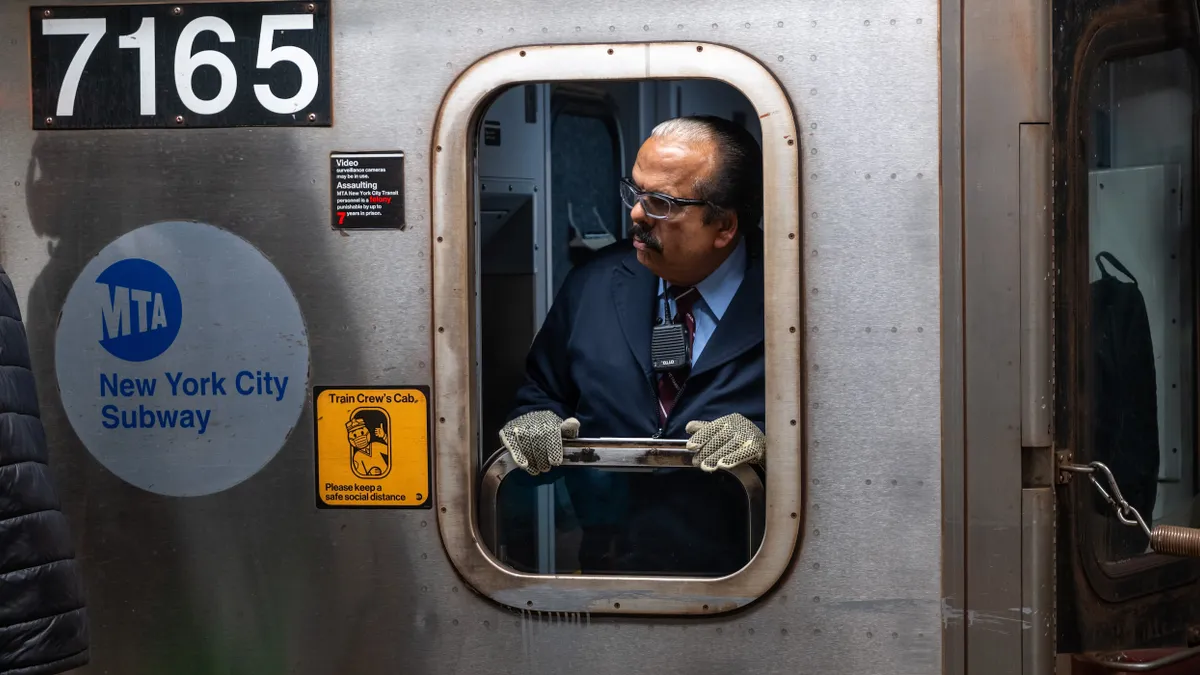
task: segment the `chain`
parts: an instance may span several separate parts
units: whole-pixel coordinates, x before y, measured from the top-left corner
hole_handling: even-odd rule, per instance
[[[1141,514],[1125,500],[1111,471],[1106,465],[1100,462],[1094,461],[1087,465],[1065,464],[1060,465],[1061,470],[1077,473],[1086,474],[1091,482],[1109,504],[1113,507],[1120,522],[1128,526],[1135,526],[1140,527],[1147,537],[1151,537],[1151,532]],[[1097,473],[1102,473],[1109,486],[1107,491],[1097,477]]]

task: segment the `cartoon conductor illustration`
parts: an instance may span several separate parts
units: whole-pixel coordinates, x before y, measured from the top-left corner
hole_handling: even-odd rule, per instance
[[[379,479],[387,476],[390,471],[390,448],[388,424],[389,420],[385,411],[377,409],[359,409],[352,412],[350,418],[346,425],[351,454],[351,466],[354,474],[358,477],[366,479]]]

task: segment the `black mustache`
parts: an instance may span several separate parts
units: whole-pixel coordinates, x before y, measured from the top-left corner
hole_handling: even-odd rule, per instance
[[[661,243],[653,234],[650,230],[638,223],[633,223],[630,232],[632,237],[645,245],[649,248],[658,252],[662,253],[662,247]]]

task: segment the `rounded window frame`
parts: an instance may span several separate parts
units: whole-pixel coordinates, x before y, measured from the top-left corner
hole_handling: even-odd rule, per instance
[[[440,536],[453,566],[472,588],[495,601],[521,610],[626,614],[713,615],[746,606],[769,591],[789,568],[798,545],[803,502],[803,405],[802,240],[800,143],[795,114],[782,86],[762,63],[735,49],[710,43],[674,42],[668,43],[541,45],[509,48],[487,56],[464,71],[450,87],[439,110],[431,153],[431,229],[433,382],[436,506]],[[478,521],[479,454],[474,441],[477,415],[473,361],[477,337],[474,319],[473,216],[475,199],[472,155],[475,133],[488,100],[500,90],[523,83],[592,80],[645,80],[650,79],[718,79],[740,90],[754,107],[762,125],[764,176],[764,249],[767,472],[767,502],[762,543],[752,560],[735,574],[717,578],[526,574],[504,567],[483,544]]]

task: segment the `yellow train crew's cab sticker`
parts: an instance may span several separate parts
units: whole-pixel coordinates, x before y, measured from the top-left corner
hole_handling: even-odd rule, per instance
[[[318,506],[325,507],[427,508],[431,506],[430,439],[428,393],[427,387],[313,387],[315,421],[316,467]]]

